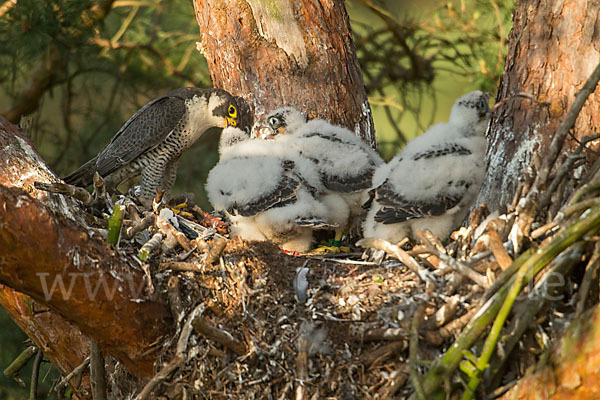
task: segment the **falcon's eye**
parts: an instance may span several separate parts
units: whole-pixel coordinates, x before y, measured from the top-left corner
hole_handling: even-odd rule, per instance
[[[232,118],[236,118],[237,116],[237,111],[234,105],[229,105],[228,111],[228,115]]]

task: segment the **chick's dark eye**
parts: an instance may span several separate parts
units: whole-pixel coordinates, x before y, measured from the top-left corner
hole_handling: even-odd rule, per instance
[[[276,117],[271,117],[269,120],[269,124],[272,126],[277,125],[279,121],[278,120]]]
[[[230,117],[234,118],[237,117],[237,112],[236,108],[232,105],[230,105],[228,109],[228,113]]]

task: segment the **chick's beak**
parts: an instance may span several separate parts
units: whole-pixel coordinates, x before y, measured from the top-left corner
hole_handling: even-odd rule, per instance
[[[271,127],[267,126],[259,126],[256,130],[256,137],[260,139],[272,139],[274,135],[273,129]]]
[[[222,127],[226,128],[228,126],[236,127],[237,125],[237,124],[236,120],[228,116],[225,117],[224,126]]]

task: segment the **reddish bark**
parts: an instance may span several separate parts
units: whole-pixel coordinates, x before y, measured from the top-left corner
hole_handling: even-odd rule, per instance
[[[344,2],[340,0],[298,1],[278,0],[266,2],[258,0],[232,0],[225,2],[214,0],[195,0],[194,4],[201,33],[203,52],[207,60],[213,84],[245,98],[258,116],[279,106],[290,105],[308,113],[310,117],[319,117],[349,128],[375,146],[375,139],[372,119],[361,72],[355,52]]]
[[[129,258],[109,245],[96,233],[88,229],[78,220],[83,214],[74,200],[33,190],[33,182],[55,180],[52,172],[48,170],[27,141],[15,133],[15,128],[0,119],[0,191],[0,246],[3,250],[0,259],[0,283],[26,294],[76,325],[82,332],[101,346],[106,354],[111,354],[121,361],[133,374],[152,375],[155,355],[151,348],[169,329],[170,314],[167,307],[157,299],[148,299],[143,290],[144,274]],[[59,341],[52,343],[39,340],[38,346],[52,348],[48,355],[54,364],[72,366],[71,346],[62,347],[72,339],[65,338],[65,342]],[[14,292],[5,291],[0,300],[21,326],[30,316],[20,308]],[[26,332],[32,337],[52,337],[55,327],[41,323]],[[76,330],[71,329],[64,333],[75,335],[73,342],[84,341]],[[63,279],[64,291],[57,284],[51,292],[56,279]]]
[[[539,366],[532,372],[520,380],[519,384],[502,398],[508,400],[542,399],[553,400],[565,400],[569,399],[586,400],[594,400],[600,398],[600,380],[598,380],[598,372],[600,368],[600,307],[596,306],[594,310],[590,310],[577,320],[573,322],[548,361],[543,366]]]

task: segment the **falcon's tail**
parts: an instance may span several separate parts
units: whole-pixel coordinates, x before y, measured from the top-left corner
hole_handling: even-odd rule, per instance
[[[62,179],[67,183],[73,185],[81,186],[85,187],[91,185],[93,182],[93,176],[96,169],[96,161],[97,157],[93,158],[84,164],[76,170],[67,176]]]

